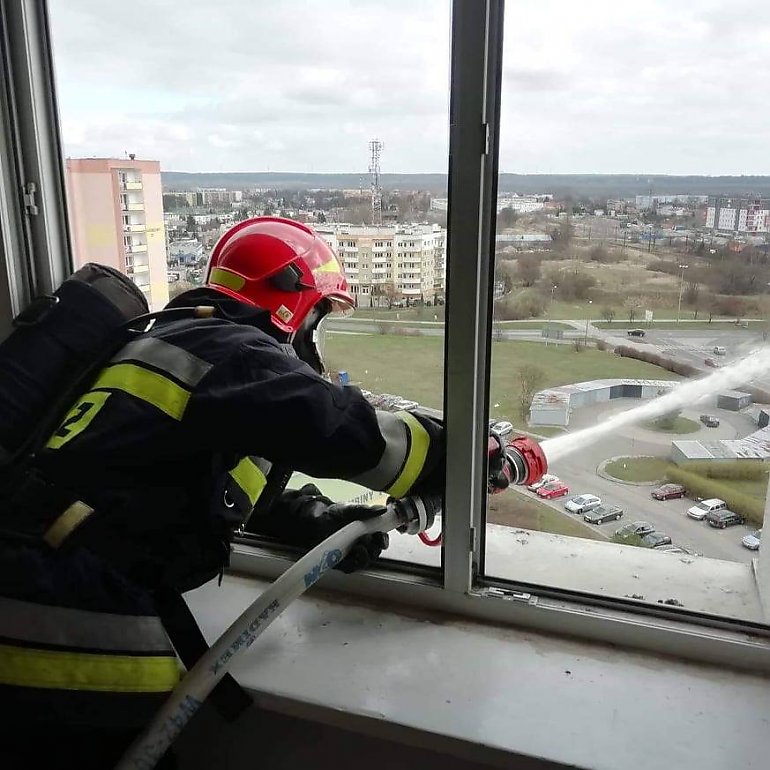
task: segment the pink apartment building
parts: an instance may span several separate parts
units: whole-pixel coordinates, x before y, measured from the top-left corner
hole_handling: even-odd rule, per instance
[[[66,163],[66,181],[70,225],[76,268],[87,262],[98,262],[112,266],[129,276],[144,293],[151,308],[155,310],[162,308],[168,300],[168,283],[160,169],[159,161],[109,158],[67,158]]]

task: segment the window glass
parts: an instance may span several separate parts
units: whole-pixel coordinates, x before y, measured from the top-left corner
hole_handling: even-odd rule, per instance
[[[357,305],[353,318],[329,320],[324,354],[332,380],[363,389],[374,404],[386,410],[443,406],[443,334],[446,263],[446,185],[448,138],[450,4],[448,0],[278,3],[269,4],[227,0],[215,5],[197,0],[178,5],[139,0],[125,5],[86,0],[51,0],[50,5],[65,159],[70,224],[76,266],[92,260],[112,265],[132,277],[154,309],[205,280],[206,263],[217,238],[242,219],[261,214],[293,218],[313,226],[338,254]],[[397,535],[389,553],[398,559],[419,546],[423,559],[436,564],[440,551],[416,543],[401,547]],[[362,493],[349,485],[321,484],[333,496],[358,498]],[[400,258],[408,245],[408,265]]]
[[[755,129],[767,109],[764,96],[747,81],[770,73],[770,10],[753,6],[749,17],[728,1],[630,4],[595,1],[572,5],[549,0],[522,0],[506,5],[497,215],[490,410],[491,422],[512,422],[515,435],[528,435],[545,449],[553,482],[529,491],[524,485],[488,500],[485,571],[489,576],[618,598],[644,607],[655,605],[763,622],[752,565],[758,543],[749,536],[762,524],[767,483],[767,414],[762,405],[770,400],[770,376],[761,371],[751,384],[739,372],[718,383],[715,378],[684,399],[670,398],[666,409],[649,406],[684,380],[703,378],[755,358],[765,345],[770,277],[770,190],[766,178],[765,136]],[[738,517],[706,512],[700,498],[721,498]],[[646,405],[632,423],[618,417]]]

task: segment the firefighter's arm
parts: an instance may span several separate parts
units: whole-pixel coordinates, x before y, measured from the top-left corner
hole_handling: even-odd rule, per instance
[[[356,388],[337,386],[324,380],[305,364],[286,355],[277,343],[265,335],[260,335],[241,346],[227,361],[217,365],[201,383],[192,398],[186,415],[195,441],[206,440],[207,448],[258,456],[316,477],[350,480],[397,497],[416,491],[440,495],[444,484],[444,442],[442,425],[426,417],[407,413],[392,414],[376,411]]]

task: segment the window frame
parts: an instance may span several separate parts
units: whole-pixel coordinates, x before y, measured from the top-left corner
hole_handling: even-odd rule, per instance
[[[322,586],[350,594],[388,600],[397,606],[411,605],[498,623],[513,624],[752,670],[770,671],[770,630],[725,620],[701,619],[663,608],[628,608],[619,600],[540,587],[517,586],[484,577],[485,450],[487,431],[495,218],[504,0],[453,0],[452,17],[450,132],[448,209],[444,411],[447,428],[447,490],[441,570],[380,568],[352,576],[328,573]],[[0,2],[0,239],[0,298],[6,323],[35,294],[51,291],[73,270],[67,222],[63,162],[56,100],[49,21],[46,0]],[[272,578],[285,569],[291,559],[284,552],[238,542],[233,549],[232,570]],[[770,556],[760,556],[756,568],[765,596],[770,596]],[[35,183],[37,214],[25,208],[22,190],[27,183]]]

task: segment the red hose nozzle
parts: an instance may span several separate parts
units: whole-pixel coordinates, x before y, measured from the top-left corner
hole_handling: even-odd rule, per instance
[[[529,437],[521,436],[514,439],[505,447],[506,455],[514,470],[514,475],[510,483],[521,485],[529,485],[539,480],[547,470],[547,460],[539,444]]]

